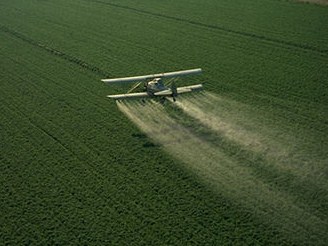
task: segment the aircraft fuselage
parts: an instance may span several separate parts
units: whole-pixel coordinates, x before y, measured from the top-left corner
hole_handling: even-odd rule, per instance
[[[149,95],[154,95],[154,93],[169,89],[169,88],[164,85],[162,79],[160,78],[155,78],[155,79],[145,84],[146,90]]]

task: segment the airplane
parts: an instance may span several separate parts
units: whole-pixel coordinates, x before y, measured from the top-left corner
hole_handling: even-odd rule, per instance
[[[179,94],[195,92],[203,89],[203,85],[201,84],[179,87],[175,87],[175,79],[184,76],[199,74],[202,72],[202,69],[198,68],[194,69],[172,72],[155,74],[151,75],[129,77],[108,79],[104,79],[100,80],[108,84],[136,83],[126,94],[107,95],[107,97],[117,100],[133,98],[148,98],[146,97],[155,98],[160,98],[163,103],[166,97],[172,97],[175,102],[176,98]],[[132,92],[139,87],[144,82],[144,87],[143,92]],[[171,86],[164,85],[164,79],[172,79]]]

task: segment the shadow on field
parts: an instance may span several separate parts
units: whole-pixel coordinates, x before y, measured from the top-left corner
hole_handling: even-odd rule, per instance
[[[214,94],[206,92],[190,96],[180,97],[176,103],[168,102],[164,105],[152,100],[142,103],[138,101],[123,101],[117,102],[118,108],[148,136],[154,143],[148,147],[158,146],[175,158],[181,161],[184,167],[196,174],[200,179],[215,191],[227,197],[251,212],[269,226],[274,226],[288,237],[297,242],[303,243],[311,238],[323,238],[327,237],[324,230],[327,226],[327,210],[325,205],[327,201],[327,185],[311,179],[306,179],[302,169],[294,166],[291,151],[288,146],[289,141],[293,140],[292,136],[288,136],[286,142],[274,139],[277,133],[273,131],[263,122],[252,116],[246,106],[234,101],[219,97]],[[323,200],[313,199],[313,192],[320,190]]]

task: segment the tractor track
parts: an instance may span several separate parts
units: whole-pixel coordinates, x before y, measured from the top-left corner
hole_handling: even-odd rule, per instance
[[[130,11],[148,15],[159,18],[163,18],[168,20],[172,20],[200,27],[204,27],[209,29],[216,30],[245,37],[254,39],[267,42],[283,45],[288,47],[300,49],[306,51],[310,51],[318,53],[322,55],[327,56],[328,54],[328,50],[318,48],[310,45],[281,40],[280,39],[268,37],[263,35],[235,30],[221,26],[213,25],[191,20],[186,19],[174,16],[167,15],[159,13],[149,11],[122,5],[106,2],[98,0],[84,0],[84,1],[97,3],[114,7]]]
[[[41,48],[42,49],[53,55],[61,58],[69,62],[77,65],[83,68],[99,75],[105,77],[109,76],[109,73],[106,72],[99,68],[80,59],[71,55],[65,53],[61,51],[54,48],[48,46],[33,39],[32,39],[25,35],[0,24],[0,31],[4,33],[8,34],[25,42],[35,47]]]

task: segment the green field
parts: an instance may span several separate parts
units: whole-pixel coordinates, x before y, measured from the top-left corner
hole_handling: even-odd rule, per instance
[[[60,244],[131,245],[327,245],[328,239],[328,7],[324,6],[285,0],[168,0],[164,1],[100,0],[1,0],[0,8],[0,245]],[[179,85],[205,83],[205,92],[179,97],[176,103],[167,102],[163,105],[153,100],[116,102],[104,97],[109,94],[126,92],[127,87],[106,86],[99,79],[174,71],[198,67],[203,69],[203,75],[184,78]]]

